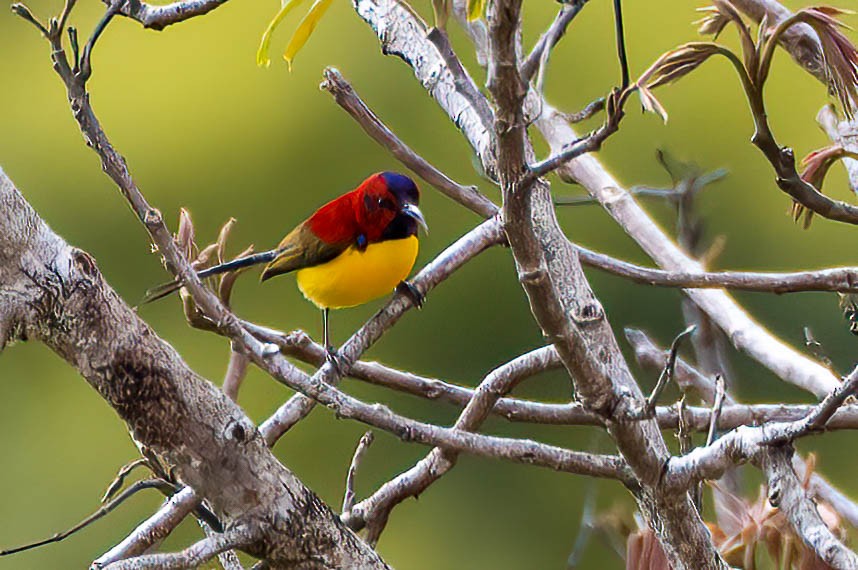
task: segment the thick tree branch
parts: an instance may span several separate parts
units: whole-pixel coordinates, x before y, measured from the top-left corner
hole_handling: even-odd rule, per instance
[[[629,371],[608,323],[603,309],[587,283],[573,245],[564,236],[557,223],[548,186],[545,182],[524,176],[532,153],[527,137],[522,105],[528,90],[519,73],[517,47],[521,0],[497,0],[488,6],[489,46],[488,86],[496,104],[497,170],[504,198],[503,213],[504,225],[516,263],[520,281],[529,299],[532,313],[573,379],[578,397],[586,407],[610,419],[607,429],[642,484],[638,504],[674,568],[720,569],[727,568],[713,546],[710,535],[686,492],[667,494],[657,488],[662,466],[670,455],[654,421],[622,422],[632,406],[638,409],[643,406],[643,396]]]
[[[275,567],[298,563],[366,566],[385,569],[377,555],[340,523],[339,519],[270,454],[253,423],[222,392],[192,372],[173,349],[156,336],[104,281],[90,256],[67,245],[40,220],[5,176],[0,173],[0,208],[5,213],[0,222],[0,327],[6,341],[24,337],[41,340],[76,368],[127,423],[136,441],[171,466],[175,476],[207,499],[217,515],[227,523],[241,524],[250,534],[244,548],[255,556],[269,559]],[[291,533],[297,523],[313,532]]]
[[[858,567],[858,556],[841,542],[826,525],[820,516],[816,506],[806,492],[799,478],[793,470],[792,463],[793,450],[787,446],[769,447],[763,455],[762,461],[768,482],[769,502],[783,512],[805,544],[817,554],[819,558],[832,568],[838,570],[853,570]]]
[[[784,380],[809,391],[822,398],[838,385],[837,379],[824,367],[800,354],[777,338],[750,317],[732,298],[722,291],[704,290],[685,290],[686,294],[722,329],[735,347],[745,352]],[[579,183],[602,204],[606,210],[658,265],[670,271],[701,272],[700,265],[683,253],[629,194],[604,168],[595,157],[585,155],[570,162],[558,171],[562,179]],[[551,146],[557,150],[578,137],[560,114],[546,103],[537,126]]]
[[[352,0],[355,10],[372,28],[378,36],[384,53],[400,57],[411,67],[417,79],[465,135],[483,166],[496,164],[493,156],[492,133],[485,126],[482,118],[467,98],[458,91],[455,78],[450,72],[436,46],[428,40],[426,27],[396,0]],[[492,170],[486,170],[486,174],[494,180],[495,175]]]
[[[723,291],[689,290],[685,293],[722,329],[736,348],[744,351],[783,379],[822,397],[837,385],[837,380],[827,369],[797,352],[757,323],[730,297]],[[668,270],[694,272],[701,270],[699,264],[685,255],[652,219],[592,155],[583,155],[557,169],[562,179],[581,184],[658,265]],[[380,36],[384,44],[389,36],[403,32],[410,41],[396,42],[397,54],[410,64],[412,60],[426,61],[426,51],[418,35],[409,32],[413,26],[407,13],[397,11],[393,0],[354,0],[356,8],[375,30],[386,30]],[[477,116],[462,102],[453,108],[449,103],[446,89],[430,88],[436,67],[412,64],[416,76],[457,125],[481,157],[492,158],[491,137],[480,130]],[[542,111],[536,125],[555,153],[579,138],[566,121],[564,116],[542,99],[539,104]],[[481,24],[470,26],[461,18],[463,2],[456,2],[456,12],[475,41],[478,52],[485,52],[484,36]],[[389,17],[382,27],[378,16],[383,14]]]

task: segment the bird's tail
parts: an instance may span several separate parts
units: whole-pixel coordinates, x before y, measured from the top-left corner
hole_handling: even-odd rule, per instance
[[[202,279],[239,269],[272,261],[277,255],[277,249],[246,256],[224,263],[211,267],[197,273],[197,276]],[[184,282],[179,280],[175,280],[157,286],[152,288],[147,291],[139,305],[146,304],[163,298],[177,291],[184,286]]]

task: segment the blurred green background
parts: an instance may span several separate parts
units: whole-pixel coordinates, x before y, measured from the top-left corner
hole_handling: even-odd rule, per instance
[[[499,194],[474,173],[467,144],[399,59],[382,56],[375,36],[345,2],[336,2],[298,58],[291,74],[278,56],[300,16],[292,16],[274,36],[271,68],[259,70],[253,61],[259,37],[279,4],[234,0],[208,16],[154,33],[124,19],[113,22],[95,50],[92,102],[114,144],[125,155],[142,190],[174,226],[179,207],[190,209],[202,244],[214,239],[221,224],[232,215],[238,220],[231,243],[236,252],[251,242],[266,248],[319,205],[345,191],[373,171],[402,168],[318,88],[323,66],[336,65],[377,113],[416,150],[461,183],[476,183],[493,199]],[[722,233],[728,241],[717,268],[786,270],[858,263],[854,227],[816,220],[810,232],[799,229],[786,214],[789,200],[775,187],[769,166],[749,142],[751,123],[734,74],[724,61],[713,61],[682,82],[657,93],[671,115],[668,125],[632,106],[624,125],[598,155],[624,185],[667,185],[669,180],[654,158],[660,147],[708,168],[728,167],[730,177],[704,193],[699,204],[708,224],[707,241]],[[69,111],[63,87],[51,69],[47,43],[29,26],[4,9],[0,18],[0,164],[46,221],[71,243],[93,253],[108,280],[130,304],[166,276],[144,233],[82,139]],[[121,421],[69,366],[36,342],[5,349],[0,362],[0,549],[37,539],[70,526],[96,507],[101,493],[121,465],[137,456]],[[397,508],[379,545],[383,556],[396,568],[564,568],[576,536],[585,496],[597,491],[600,509],[614,504],[630,514],[634,503],[618,486],[522,466],[464,457],[456,469],[417,500]],[[424,310],[408,314],[367,356],[393,365],[473,387],[489,369],[541,343],[506,250],[496,249],[479,257],[432,293]],[[610,2],[594,1],[585,8],[552,58],[546,90],[554,105],[571,112],[608,91],[617,79]],[[277,456],[330,505],[340,505],[346,468],[363,427],[319,409],[276,446]],[[834,296],[808,293],[783,297],[747,294],[736,295],[757,319],[797,346],[809,325],[842,371],[853,365],[856,343],[840,319]],[[781,143],[795,147],[798,157],[827,143],[813,118],[826,99],[825,89],[780,52],[766,92],[773,127]],[[63,543],[0,560],[0,569],[81,568],[118,541],[162,502],[155,493],[135,497],[107,519]],[[664,344],[683,327],[677,291],[640,287],[593,271],[591,280],[618,334],[628,325],[645,328]],[[626,2],[627,37],[633,74],[639,73],[664,50],[695,38],[696,2]],[[287,277],[261,286],[248,277],[238,284],[233,305],[243,317],[283,329],[301,328],[319,334],[319,316]],[[175,298],[141,309],[141,314],[199,373],[219,384],[229,356],[225,340],[187,327]],[[639,262],[647,259],[598,207],[562,208],[558,217],[574,241]],[[419,263],[424,263],[479,220],[425,185],[423,207],[433,232],[423,240]],[[358,492],[361,498],[428,451],[380,433],[359,474]],[[809,401],[809,396],[784,385],[742,355],[733,354],[741,397],[749,401]],[[855,442],[852,433],[839,433],[812,440],[820,470],[849,493],[858,493],[851,455],[841,451]],[[532,437],[578,449],[612,451],[607,439],[591,429],[536,428],[493,421],[486,428],[494,433]],[[347,381],[344,388],[364,399],[386,402],[403,414],[444,424],[454,420],[455,409]],[[239,400],[252,418],[260,422],[292,394],[257,370],[250,370]],[[526,5],[525,39],[529,46],[555,15],[557,3],[533,0]],[[568,380],[559,374],[539,377],[521,389],[523,395],[559,401],[568,395]],[[379,307],[380,303],[333,314],[334,339],[339,343]],[[620,559],[596,538],[587,549],[581,568],[620,567]],[[103,12],[101,2],[85,0],[71,18],[84,37]],[[175,550],[200,536],[194,524],[187,521],[164,547]],[[825,191],[849,198],[842,167],[836,166]],[[61,10],[61,1],[31,0],[30,7],[42,19]],[[644,205],[672,233],[674,213],[662,203]],[[452,40],[480,83],[484,80],[457,29]],[[652,386],[655,374],[635,368],[644,390]],[[579,188],[556,183],[557,195],[581,193]],[[428,0],[415,6],[426,14]],[[733,32],[723,41],[736,45]]]

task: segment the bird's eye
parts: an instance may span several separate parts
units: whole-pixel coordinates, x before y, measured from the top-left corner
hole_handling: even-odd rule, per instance
[[[384,209],[390,210],[394,210],[394,206],[393,202],[389,199],[385,198],[379,198],[378,201],[378,206]]]

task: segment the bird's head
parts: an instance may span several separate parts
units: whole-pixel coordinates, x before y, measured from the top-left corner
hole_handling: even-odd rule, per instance
[[[407,176],[393,172],[384,172],[371,175],[354,192],[354,206],[357,222],[362,232],[370,242],[388,239],[397,239],[417,235],[418,225],[429,231],[419,206],[419,191],[417,185]]]

